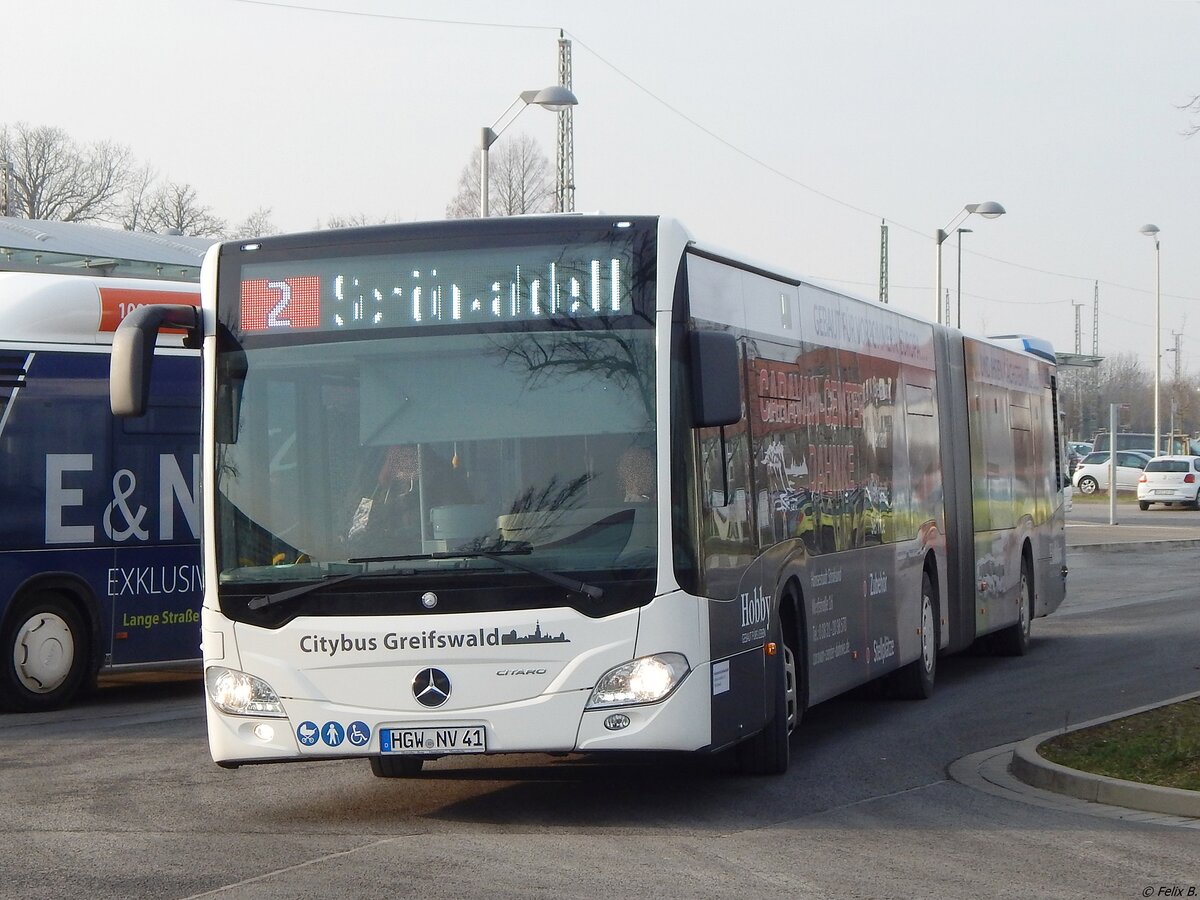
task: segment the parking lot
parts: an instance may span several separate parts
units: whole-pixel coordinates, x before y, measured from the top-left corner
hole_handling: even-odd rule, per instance
[[[437,897],[745,896],[747,888],[785,888],[791,896],[1136,896],[1150,884],[1196,883],[1194,832],[1104,819],[988,796],[946,779],[946,768],[958,758],[1050,729],[1193,691],[1195,647],[1200,640],[1193,585],[1200,549],[1187,543],[1150,543],[1153,534],[1189,542],[1200,527],[1196,512],[1122,510],[1119,526],[1096,521],[1101,510],[1079,505],[1072,516],[1069,597],[1056,615],[1035,621],[1033,650],[1019,660],[967,655],[944,659],[935,696],[922,704],[849,696],[810,709],[793,744],[793,769],[783,778],[742,778],[724,759],[509,756],[436,761],[418,779],[379,780],[362,760],[222,770],[207,757],[200,678],[195,670],[108,676],[97,695],[65,711],[0,718],[0,841],[0,894],[17,897],[328,897],[385,893]],[[1116,534],[1124,544],[1087,544]]]

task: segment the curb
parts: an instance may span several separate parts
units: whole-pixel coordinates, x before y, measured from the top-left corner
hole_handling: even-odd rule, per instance
[[[1200,539],[1165,539],[1161,540],[1149,539],[1143,539],[1124,542],[1114,542],[1110,541],[1094,543],[1083,543],[1073,544],[1068,541],[1067,548],[1068,552],[1075,551],[1123,552],[1135,547],[1152,546],[1157,549],[1191,548],[1200,546]]]
[[[1200,818],[1200,792],[1132,782],[1071,769],[1046,760],[1038,754],[1037,748],[1052,738],[1173,704],[1200,697],[1200,691],[1106,717],[1095,719],[1070,728],[1036,735],[1016,744],[1010,767],[1011,774],[1030,786],[1091,802],[1183,817]]]

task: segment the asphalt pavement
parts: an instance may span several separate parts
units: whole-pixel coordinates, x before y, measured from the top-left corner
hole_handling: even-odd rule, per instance
[[[1200,514],[1196,514],[1196,524],[1183,525],[1174,523],[1164,525],[1088,523],[1067,521],[1066,532],[1068,549],[1077,548],[1118,550],[1131,544],[1157,543],[1169,546],[1175,544],[1186,546],[1200,544]]]
[[[1073,770],[1042,758],[1036,747],[1054,737],[1199,696],[1195,693],[1048,733],[965,757],[951,766],[950,773],[955,780],[986,791],[1044,805],[1070,809],[1111,818],[1131,819],[1200,829],[1200,792],[1146,785]],[[1153,545],[1157,548],[1200,546],[1200,511],[1155,507],[1141,512],[1132,500],[1119,501],[1115,517],[1108,504],[1076,503],[1067,517],[1066,534],[1069,567],[1071,551],[1119,552],[1133,545]]]

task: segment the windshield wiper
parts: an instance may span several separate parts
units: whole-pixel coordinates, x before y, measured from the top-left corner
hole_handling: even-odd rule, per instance
[[[299,586],[252,598],[247,604],[248,609],[256,610],[290,600],[320,589],[338,584],[348,580],[367,576],[392,575],[397,574],[397,570],[373,571],[366,569],[336,576],[331,573],[324,574],[320,580]],[[447,558],[459,558],[465,554],[421,554],[356,558],[346,559],[347,563],[362,563]],[[491,552],[510,553],[526,553],[530,552],[526,544],[514,549],[501,549]],[[402,574],[414,574],[413,570],[405,570]]]
[[[478,555],[506,566],[538,576],[549,582],[566,588],[576,593],[581,593],[597,600],[601,599],[604,593],[602,588],[577,580],[571,579],[554,572],[544,570],[524,564],[493,552],[482,552]],[[515,551],[500,551],[504,553],[511,553]]]
[[[361,571],[334,577],[326,574],[320,581],[252,598],[247,604],[247,608],[256,610],[272,605],[290,600],[316,590],[350,580],[370,575],[377,575],[382,573]]]
[[[357,563],[422,560],[441,560],[485,558],[507,567],[534,575],[550,583],[598,600],[602,597],[604,592],[602,588],[549,571],[518,562],[508,557],[515,555],[529,555],[532,551],[531,546],[526,545],[518,548],[470,551],[451,551],[420,554],[351,558],[346,562]]]

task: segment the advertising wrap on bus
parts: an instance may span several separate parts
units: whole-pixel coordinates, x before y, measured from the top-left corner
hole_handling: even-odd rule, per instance
[[[111,280],[121,299],[101,302],[103,277],[0,274],[1,321],[9,326],[0,335],[0,533],[0,709],[35,710],[61,705],[90,683],[100,668],[144,665],[197,659],[199,650],[199,611],[204,583],[199,554],[199,360],[196,352],[164,346],[152,363],[154,389],[147,417],[121,420],[111,414],[108,401],[109,347],[105,333],[114,329],[127,301],[198,303],[197,287]],[[27,325],[29,314],[42,315],[50,302],[58,309],[52,333]]]

